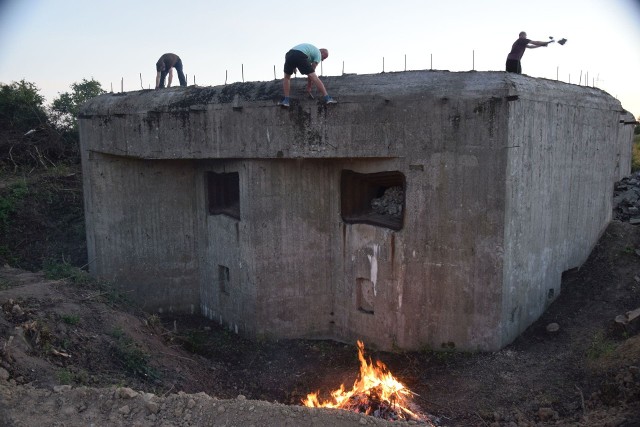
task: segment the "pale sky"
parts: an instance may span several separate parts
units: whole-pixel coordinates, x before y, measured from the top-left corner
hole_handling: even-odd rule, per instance
[[[618,99],[636,117],[640,116],[640,0],[422,0],[326,0],[303,3],[263,0],[226,1],[204,0],[181,1],[93,0],[0,0],[0,82],[6,84],[23,79],[35,83],[48,102],[84,78],[98,80],[104,89],[119,92],[122,78],[125,91],[137,90],[143,87],[155,86],[155,63],[163,53],[172,52],[181,56],[190,85],[211,86],[239,81],[254,81],[274,80],[274,67],[277,79],[281,79],[284,54],[294,45],[305,42],[329,49],[330,57],[322,63],[322,75],[338,76],[343,72],[362,74],[382,72],[383,58],[385,71],[400,71],[407,70],[432,69],[455,71],[503,71],[509,50],[521,31],[526,31],[531,40],[569,39],[564,46],[553,44],[546,48],[528,49],[522,60],[523,72],[531,76],[577,83],[589,76],[589,84],[601,88]]]

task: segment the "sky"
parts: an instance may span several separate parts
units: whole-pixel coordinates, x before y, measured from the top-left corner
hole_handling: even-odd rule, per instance
[[[433,69],[455,71],[503,71],[509,50],[521,31],[526,31],[530,39],[539,41],[566,38],[567,44],[527,50],[522,60],[523,73],[533,77],[556,79],[574,84],[589,82],[620,100],[622,107],[640,117],[640,0],[538,0],[531,2],[516,0],[326,0],[318,2],[289,2],[265,0],[224,1],[208,0],[172,1],[105,0],[0,0],[0,83],[8,84],[23,79],[36,85],[48,103],[70,89],[72,83],[94,78],[108,91],[130,91],[155,87],[155,63],[163,53],[172,52],[181,56],[189,85],[210,86],[243,81],[267,81],[281,78],[285,52],[297,44],[305,42],[329,49],[329,57],[318,70],[325,76],[337,76],[343,73],[371,74],[383,71],[400,71],[407,70]]]

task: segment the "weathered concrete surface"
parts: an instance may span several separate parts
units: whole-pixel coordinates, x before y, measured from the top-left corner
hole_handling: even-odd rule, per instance
[[[209,88],[194,87],[104,95],[86,103],[80,118],[88,241],[91,273],[130,290],[150,310],[199,311],[248,336],[330,338],[348,341],[359,339],[385,349],[451,348],[494,351],[509,343],[544,311],[559,294],[562,271],[581,265],[611,217],[613,182],[629,173],[632,127],[623,123],[629,117],[617,100],[600,90],[499,72],[448,73],[427,71],[323,78],[339,105],[327,107],[302,95],[303,79],[293,83],[299,98],[288,111],[274,105],[280,96],[280,82],[248,83]],[[396,226],[349,217],[344,194],[366,193],[365,187],[346,188],[340,183],[345,170],[361,174],[378,189],[400,184],[405,189],[404,211]],[[209,213],[208,173],[238,173],[239,218]]]

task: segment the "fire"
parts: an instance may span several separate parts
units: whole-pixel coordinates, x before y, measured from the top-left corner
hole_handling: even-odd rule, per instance
[[[320,401],[317,393],[310,393],[302,403],[306,406],[343,409],[387,419],[422,419],[422,416],[410,410],[408,406],[412,406],[412,392],[394,377],[383,362],[376,360],[375,364],[364,358],[364,344],[358,339],[358,358],[360,362],[360,371],[351,390],[347,391],[342,383],[337,390],[331,392],[332,400]]]

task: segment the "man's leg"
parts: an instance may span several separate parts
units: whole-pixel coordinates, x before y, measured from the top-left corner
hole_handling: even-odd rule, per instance
[[[175,68],[177,72],[180,83],[180,86],[187,86],[187,84],[185,76],[183,72],[183,65],[181,59],[178,59],[178,60],[175,65]]]
[[[289,97],[290,91],[290,83],[291,75],[289,74],[285,74],[283,81],[283,87],[284,97],[287,98]]]
[[[314,83],[317,88],[322,94],[323,96],[327,96],[328,94],[326,89],[324,85],[319,78],[315,72],[308,74],[308,78]]]
[[[285,74],[283,81],[283,89],[284,95],[283,99],[277,104],[283,107],[287,107],[287,109],[290,105],[289,97],[290,89],[290,81],[291,75],[286,73]]]

